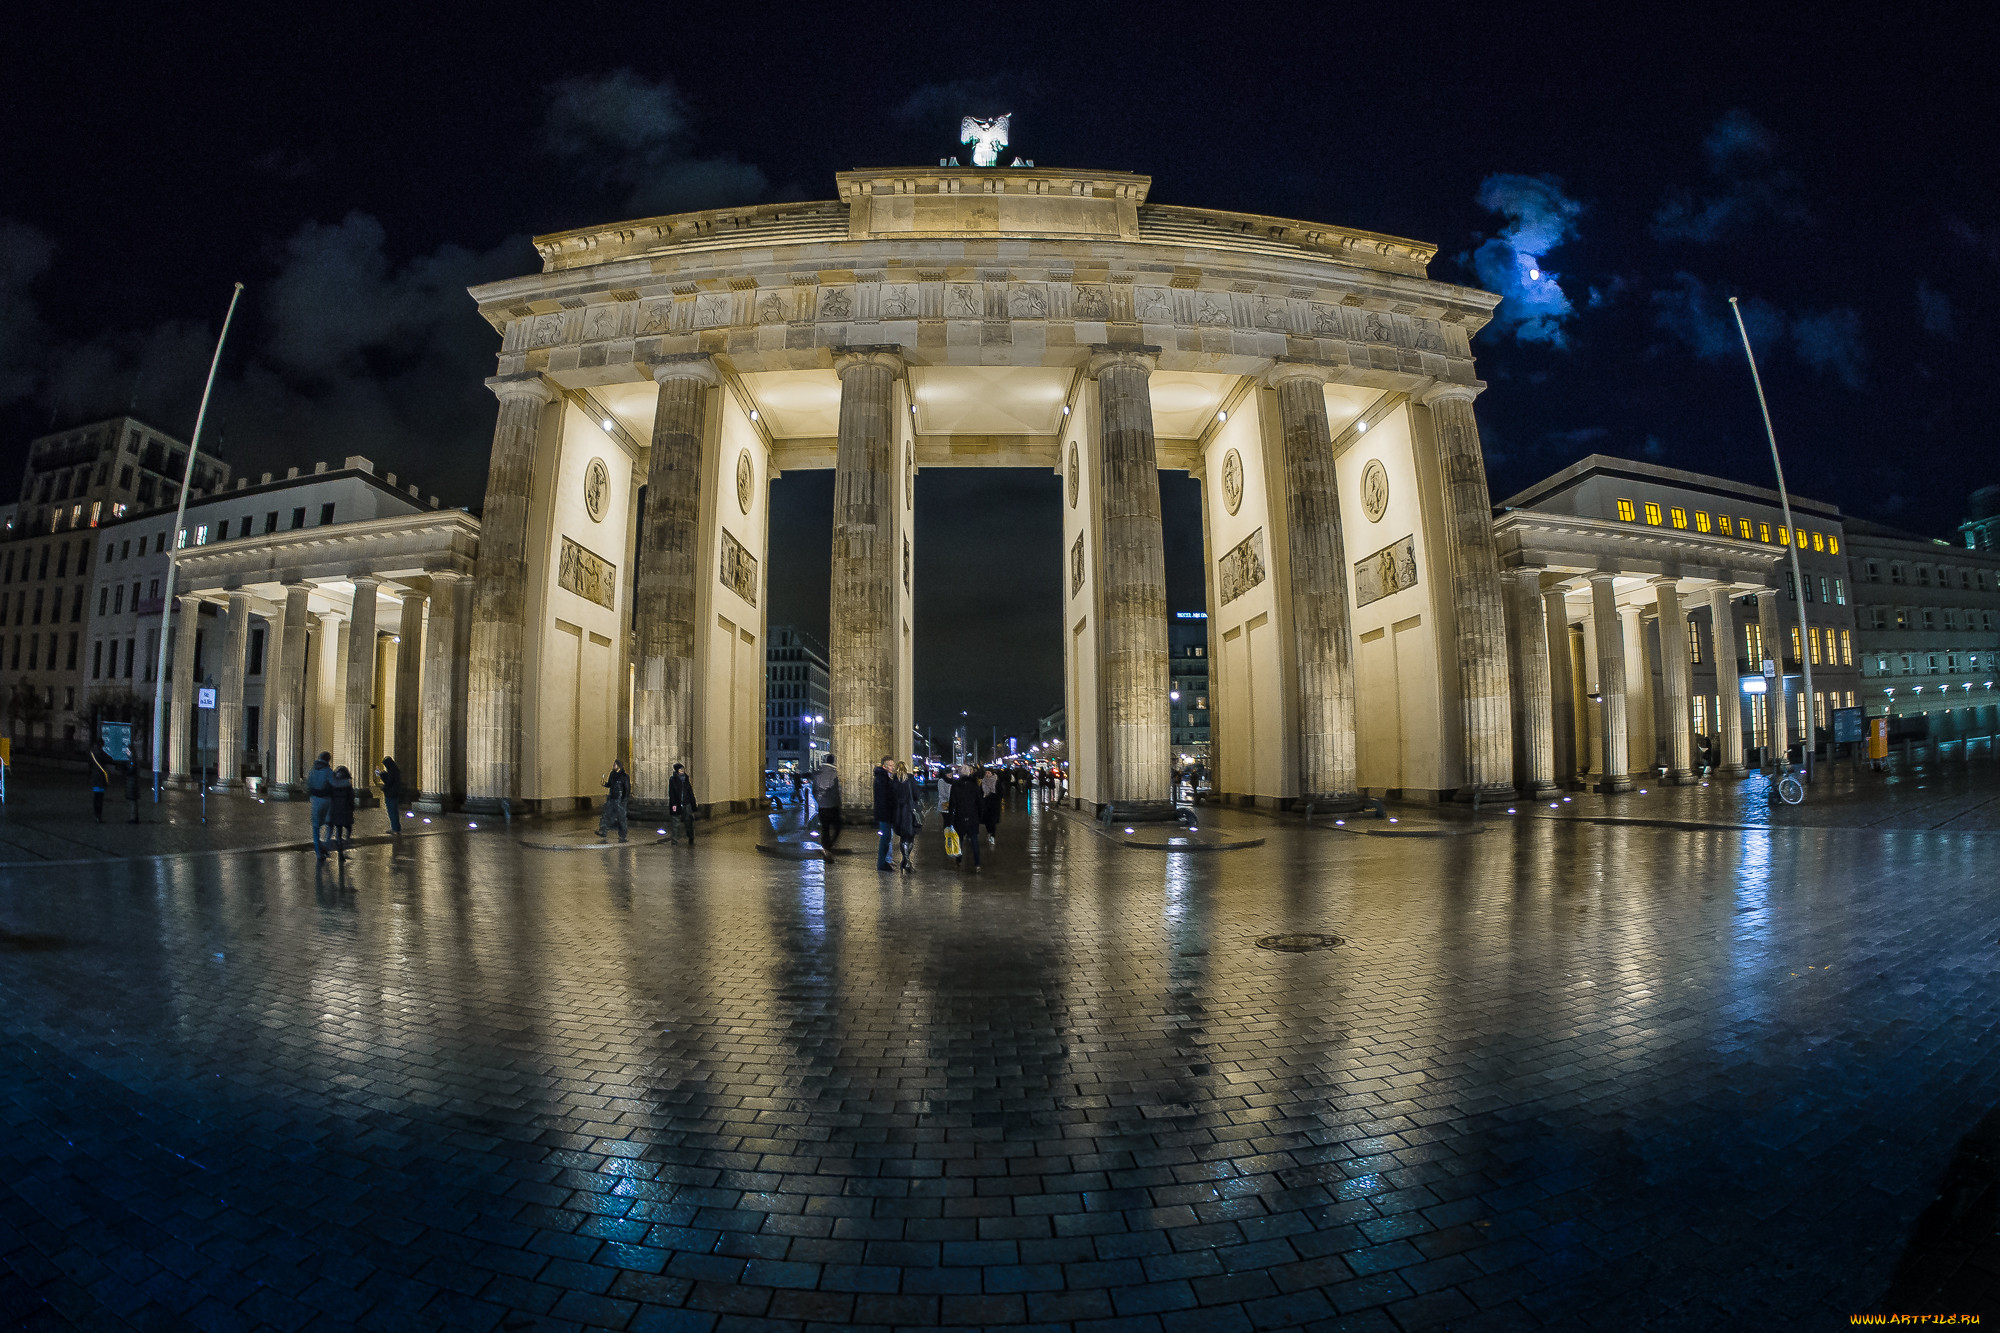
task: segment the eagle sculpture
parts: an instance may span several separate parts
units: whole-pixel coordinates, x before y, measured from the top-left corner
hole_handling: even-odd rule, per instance
[[[1000,151],[1008,146],[1011,112],[991,119],[980,119],[970,116],[964,117],[961,127],[961,143],[974,144],[973,161],[976,166],[987,167],[998,165]]]

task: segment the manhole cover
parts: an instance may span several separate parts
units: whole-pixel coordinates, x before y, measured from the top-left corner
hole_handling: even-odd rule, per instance
[[[1308,952],[1341,946],[1347,941],[1337,934],[1313,933],[1289,933],[1266,936],[1256,940],[1256,946],[1263,949],[1286,952]]]

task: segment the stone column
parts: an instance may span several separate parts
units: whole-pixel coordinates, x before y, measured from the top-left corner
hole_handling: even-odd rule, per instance
[[[1666,743],[1669,783],[1684,784],[1693,780],[1692,710],[1692,666],[1688,641],[1688,624],[1674,579],[1655,579],[1662,664],[1663,709],[1667,728]]]
[[[1267,378],[1277,392],[1285,447],[1286,504],[1293,630],[1298,672],[1300,797],[1321,806],[1336,807],[1357,805],[1354,657],[1344,544],[1334,456],[1324,394],[1325,370],[1308,364],[1279,363]]]
[[[631,732],[632,809],[638,815],[664,811],[673,763],[685,763],[698,784],[703,776],[694,770],[694,694],[697,592],[701,573],[699,529],[703,491],[701,467],[708,393],[721,379],[711,360],[698,356],[674,359],[653,371],[658,386],[634,596],[638,663]]]
[[[904,368],[899,349],[891,346],[842,349],[834,355],[841,391],[833,521],[829,661],[833,754],[848,809],[872,808],[872,772],[884,754],[899,754],[908,747],[897,733],[896,703],[898,632],[895,613],[899,555],[894,540],[898,485],[893,384]]]
[[[1510,629],[1515,651],[1511,674],[1519,705],[1516,743],[1520,789],[1528,795],[1543,796],[1555,790],[1556,744],[1551,667],[1545,609],[1540,596],[1540,569],[1519,567],[1506,572]]]
[[[417,808],[427,813],[440,813],[449,807],[453,797],[452,784],[457,707],[456,686],[459,633],[457,621],[458,588],[465,578],[455,572],[432,573],[428,623],[423,645],[419,738],[414,769],[405,764],[405,781],[415,785]]]
[[[180,615],[173,655],[169,715],[169,775],[176,779],[187,780],[196,772],[195,739],[195,665],[201,598],[184,593],[179,599]]]
[[[405,591],[401,600],[396,662],[395,716],[391,754],[395,757],[403,776],[406,796],[421,790],[420,721],[422,646],[424,639],[426,597],[421,592]]]
[[[1776,590],[1758,592],[1758,611],[1764,658],[1776,663],[1777,675],[1767,680],[1766,711],[1769,744],[1763,767],[1774,768],[1778,758],[1788,754],[1788,718],[1784,695],[1785,643],[1782,637],[1784,631],[1779,619]],[[1761,673],[1762,661],[1752,664]]]
[[[1711,590],[1711,644],[1718,695],[1719,730],[1715,738],[1718,750],[1718,768],[1728,774],[1739,777],[1744,771],[1744,753],[1742,731],[1742,698],[1739,681],[1737,636],[1734,618],[1732,590],[1725,584]]]
[[[245,675],[250,619],[247,593],[236,591],[227,594],[227,623],[220,674],[216,723],[217,747],[217,788],[233,788],[242,786],[242,756],[241,752]]]
[[[345,675],[344,718],[340,750],[335,753],[334,766],[348,766],[358,801],[368,792],[372,781],[373,759],[371,737],[377,646],[376,620],[379,580],[363,575],[354,577],[354,597],[347,649],[347,667]]]
[[[1625,657],[1625,727],[1627,739],[1627,771],[1651,779],[1656,756],[1656,731],[1650,657],[1646,648],[1643,609],[1638,603],[1620,607]]]
[[[1171,813],[1171,723],[1164,553],[1156,446],[1148,380],[1159,351],[1152,346],[1095,346],[1087,371],[1098,383],[1101,541],[1099,694],[1104,710],[1106,794],[1120,812],[1137,818]]]
[[[1602,752],[1598,790],[1610,792],[1630,791],[1627,719],[1627,683],[1623,626],[1616,602],[1613,574],[1591,574],[1592,617],[1598,661],[1599,704],[1599,732]]]
[[[1552,705],[1552,732],[1555,761],[1553,775],[1558,784],[1573,780],[1577,773],[1576,719],[1574,708],[1575,697],[1569,619],[1564,586],[1558,586],[1542,592]]]
[[[520,795],[525,625],[527,597],[529,489],[545,413],[555,394],[538,374],[492,378],[486,382],[500,400],[479,542],[468,711],[468,807],[496,811],[502,801]]]
[[[267,712],[271,714],[274,758],[271,791],[274,799],[287,800],[301,793],[305,728],[309,586],[301,583],[287,584],[283,617],[282,644],[276,669],[266,672]]]
[[[1439,468],[1455,616],[1465,763],[1463,796],[1476,791],[1502,796],[1510,790],[1512,769],[1509,682],[1497,555],[1492,533],[1492,510],[1473,405],[1477,388],[1456,384],[1436,384],[1420,398],[1430,413]]]

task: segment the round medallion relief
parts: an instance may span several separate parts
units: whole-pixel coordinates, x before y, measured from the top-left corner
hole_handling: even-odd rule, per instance
[[[1389,496],[1389,483],[1385,468],[1379,459],[1372,459],[1365,465],[1360,481],[1360,491],[1364,511],[1370,522],[1380,521],[1386,509]]]
[[[586,467],[583,484],[583,497],[587,513],[593,521],[602,522],[609,494],[609,474],[607,466],[601,458],[592,458]]]
[[[1231,515],[1237,514],[1243,496],[1243,466],[1239,452],[1232,447],[1225,454],[1222,469],[1222,489],[1227,512]]]
[[[1069,449],[1067,472],[1067,478],[1070,506],[1075,508],[1078,498],[1080,474],[1078,449],[1073,442]]]
[[[740,451],[736,469],[736,489],[740,507],[743,513],[748,514],[751,508],[755,481],[755,467],[748,449]]]

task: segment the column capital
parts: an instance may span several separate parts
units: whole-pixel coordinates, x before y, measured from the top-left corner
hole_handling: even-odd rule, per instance
[[[1421,405],[1428,406],[1441,401],[1460,400],[1470,403],[1487,387],[1481,380],[1468,383],[1434,381],[1413,395]]]
[[[1677,576],[1666,575],[1652,576],[1648,581],[1649,586],[1657,588],[1669,588],[1678,593],[1680,589],[1680,584],[1683,580]]]
[[[1618,575],[1612,572],[1602,571],[1592,571],[1585,576],[1593,586],[1608,586],[1613,585]]]
[[[668,355],[653,363],[652,376],[656,383],[663,384],[670,380],[695,380],[707,387],[717,387],[722,383],[721,376],[711,357],[704,353]]]
[[[832,349],[834,367],[838,376],[843,378],[850,370],[864,366],[875,366],[883,368],[898,376],[904,373],[906,362],[901,344],[862,345],[839,346]]]
[[[1104,371],[1122,366],[1137,368],[1149,374],[1156,368],[1161,347],[1144,344],[1092,344],[1086,367],[1086,374],[1093,379],[1099,378]]]
[[[433,588],[441,585],[454,585],[465,580],[471,576],[461,571],[453,570],[441,570],[429,573],[428,577]]]
[[[503,403],[513,398],[530,398],[543,403],[554,402],[556,395],[555,391],[539,373],[490,377],[485,380],[486,385]]]
[[[1331,374],[1330,368],[1317,362],[1299,358],[1278,357],[1260,379],[1265,387],[1275,389],[1287,382],[1295,380],[1308,380],[1320,384],[1326,383]]]

